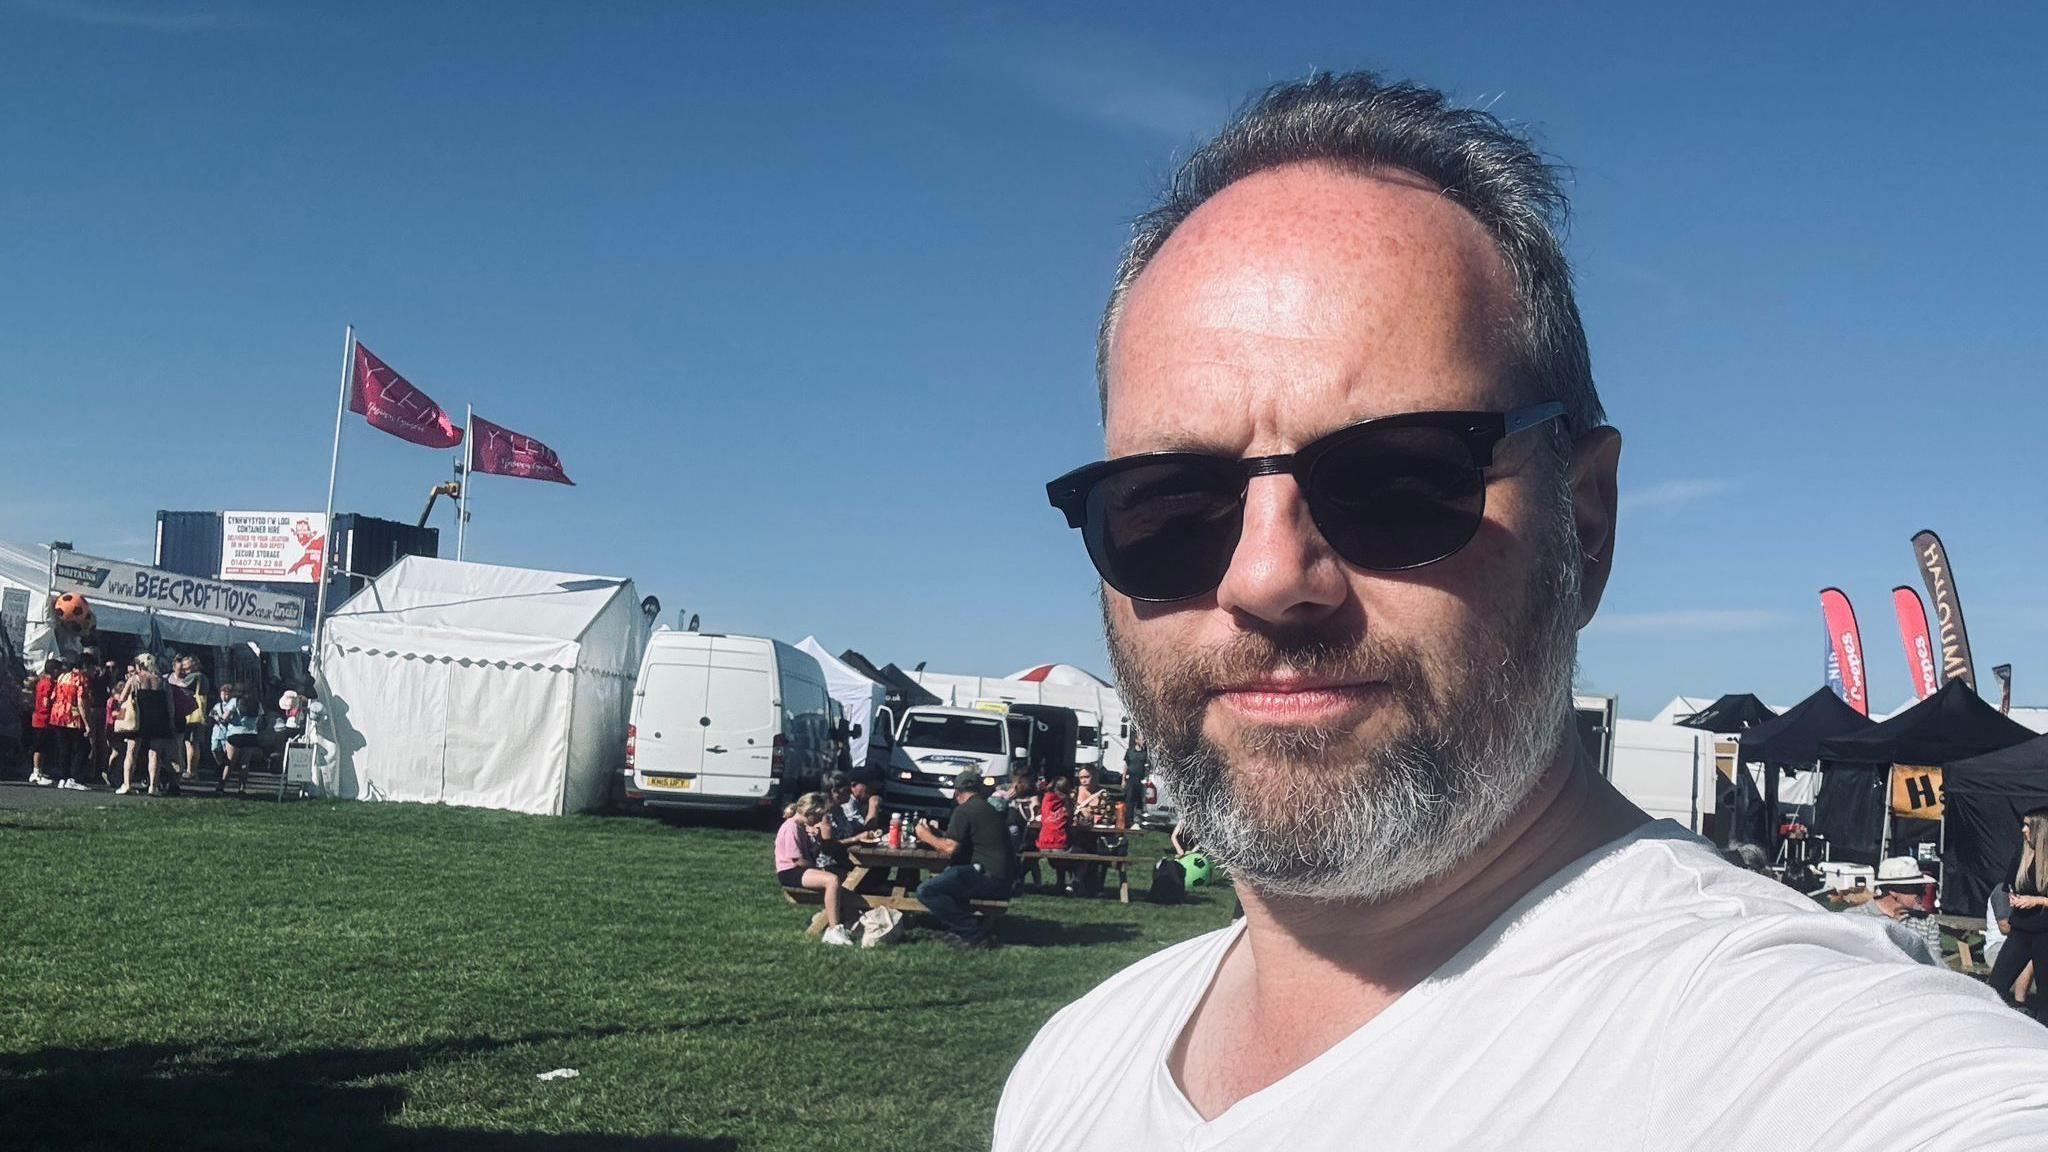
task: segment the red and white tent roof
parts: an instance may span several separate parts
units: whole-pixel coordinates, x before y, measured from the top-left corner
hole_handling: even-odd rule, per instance
[[[1042,664],[1012,674],[1005,679],[1020,681],[1094,687],[1113,687],[1108,682],[1080,668],[1067,664]]]

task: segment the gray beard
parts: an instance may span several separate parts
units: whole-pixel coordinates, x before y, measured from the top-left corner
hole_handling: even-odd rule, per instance
[[[1410,722],[1393,738],[1367,744],[1348,731],[1300,726],[1269,726],[1248,731],[1236,759],[1202,733],[1203,716],[1217,661],[1194,656],[1172,669],[1146,668],[1110,625],[1106,632],[1119,686],[1148,741],[1188,834],[1238,881],[1259,894],[1373,902],[1414,889],[1463,865],[1516,815],[1569,734],[1580,576],[1576,530],[1559,466],[1554,518],[1522,599],[1519,618],[1506,620],[1487,651],[1461,654],[1464,677],[1451,684],[1432,682],[1418,656],[1361,638],[1306,636],[1259,638],[1257,667],[1320,671],[1362,667],[1385,679]],[[1234,654],[1233,669],[1252,657],[1246,649]]]

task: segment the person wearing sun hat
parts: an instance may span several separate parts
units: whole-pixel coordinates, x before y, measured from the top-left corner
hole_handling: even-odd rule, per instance
[[[1876,876],[1877,895],[1869,901],[1850,909],[1849,913],[1885,918],[1888,935],[1910,956],[1922,963],[1942,966],[1938,923],[1928,912],[1928,893],[1936,881],[1922,872],[1918,863],[1910,857],[1891,857],[1879,863]]]

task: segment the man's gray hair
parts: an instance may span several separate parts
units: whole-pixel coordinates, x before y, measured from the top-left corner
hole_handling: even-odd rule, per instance
[[[1424,178],[1473,215],[1489,231],[1513,279],[1518,312],[1510,334],[1517,365],[1542,396],[1565,404],[1568,434],[1576,435],[1603,424],[1605,416],[1594,386],[1587,346],[1560,237],[1570,208],[1556,171],[1526,139],[1483,110],[1455,107],[1437,90],[1406,83],[1388,83],[1370,72],[1319,73],[1267,89],[1181,164],[1161,202],[1136,219],[1097,335],[1097,371],[1103,414],[1107,415],[1109,349],[1130,288],[1180,224],[1209,199],[1242,178],[1294,163],[1329,163],[1352,169],[1399,168]]]

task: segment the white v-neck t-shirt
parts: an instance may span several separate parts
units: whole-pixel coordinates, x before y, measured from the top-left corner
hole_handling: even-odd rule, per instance
[[[1587,855],[1534,889],[1442,967],[1357,1030],[1287,1076],[1204,1122],[1169,1071],[1169,1055],[1244,925],[1240,922],[1165,950],[1123,971],[1048,1021],[1011,1074],[996,1116],[994,1152],[1144,1152],[1148,1150],[1325,1149],[1709,1152],[1872,1152],[1911,1149],[2048,1150],[2048,1031],[1966,977],[1912,962],[1870,918],[1833,915],[1772,880],[1728,866],[1710,846],[1669,822],[1657,822]]]

